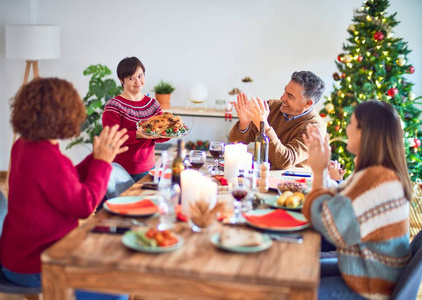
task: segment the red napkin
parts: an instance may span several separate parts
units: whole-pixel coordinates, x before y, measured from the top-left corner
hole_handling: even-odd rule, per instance
[[[136,202],[124,204],[115,204],[111,203],[108,201],[105,202],[110,209],[112,211],[119,214],[134,214],[132,215],[153,214],[157,212],[158,212],[158,207],[149,199],[143,199],[141,200]]]
[[[259,215],[247,215],[243,214],[244,217],[251,223],[255,225],[269,227],[267,228],[275,227],[273,228],[280,227],[296,227],[304,225],[308,223],[307,221],[301,221],[296,219],[289,214],[285,210],[277,209],[272,212],[267,214],[258,216]]]
[[[183,222],[187,222],[187,217],[183,214],[182,213],[182,206],[179,204],[177,204],[176,207],[176,211],[177,219]]]
[[[227,178],[226,180],[223,175],[217,175],[216,174],[215,179],[219,181],[221,185],[225,186],[229,185],[228,184]]]
[[[172,172],[165,172],[163,178],[166,179],[170,179],[172,174],[170,173]],[[154,176],[155,176],[155,170],[150,170],[151,175]],[[159,177],[161,177],[161,175],[162,171],[160,170],[158,174]]]

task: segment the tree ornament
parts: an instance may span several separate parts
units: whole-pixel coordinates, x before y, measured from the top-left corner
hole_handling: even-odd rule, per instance
[[[406,70],[406,73],[413,74],[415,72],[415,68],[413,66],[409,66],[408,70]]]
[[[363,56],[358,56],[357,59],[358,62],[361,62],[363,60]]]
[[[390,65],[386,65],[385,68],[387,72],[390,72],[392,70],[392,66]]]
[[[340,80],[340,75],[336,72],[334,73],[333,74],[333,79],[336,81]]]
[[[384,33],[381,31],[377,31],[374,35],[374,39],[378,41],[380,41],[384,39]]]
[[[339,60],[337,61],[343,62],[343,58],[344,54],[339,54],[337,58]]]
[[[327,103],[325,107],[327,112],[330,114],[333,112],[334,112],[334,105],[331,103]]]
[[[397,65],[402,66],[404,66],[406,64],[406,60],[403,56],[399,56],[399,57],[396,61]]]
[[[356,25],[352,24],[348,27],[348,31],[355,31],[355,26]]]
[[[340,125],[336,125],[335,128],[336,131],[339,131],[340,129]]]
[[[327,117],[326,116],[326,114],[322,113],[320,113],[320,116],[323,118]]]
[[[345,63],[350,63],[352,60],[352,56],[348,54],[345,54],[343,57],[343,58],[342,62]]]
[[[343,72],[341,75],[341,78],[345,78],[346,76],[345,72],[344,74]]]
[[[421,145],[421,140],[417,138],[414,139],[415,144],[414,148],[419,148]]]
[[[408,94],[408,98],[411,102],[412,101],[414,100],[416,96],[415,93],[411,92],[409,92]]]
[[[390,88],[388,91],[388,95],[391,97],[393,97],[398,94],[398,89],[396,88]]]

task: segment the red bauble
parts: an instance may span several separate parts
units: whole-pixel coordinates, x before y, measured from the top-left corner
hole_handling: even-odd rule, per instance
[[[337,61],[343,62],[343,58],[344,54],[339,54],[337,58],[339,60]]]
[[[322,113],[320,113],[320,116],[323,118],[327,117],[326,116],[326,114]]]
[[[393,97],[398,94],[398,89],[396,88],[390,88],[388,91],[388,96]]]
[[[341,78],[343,78],[347,76],[345,75],[347,74],[343,73],[341,74]]]
[[[335,131],[339,131],[340,129],[340,125],[336,125],[335,127]]]
[[[411,65],[408,69],[407,71],[406,69],[406,73],[413,74],[415,72],[415,68],[412,66]]]
[[[415,144],[414,148],[419,148],[421,145],[421,140],[417,138],[414,139]]]
[[[357,61],[360,62],[364,59],[363,58],[362,56],[358,56]]]
[[[384,39],[384,33],[380,31],[377,31],[374,35],[374,39],[378,41],[380,41]]]

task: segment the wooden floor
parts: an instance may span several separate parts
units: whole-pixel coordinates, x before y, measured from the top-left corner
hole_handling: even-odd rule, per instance
[[[0,172],[0,190],[6,195],[7,195],[7,191],[5,181],[6,175],[5,177],[5,172]],[[0,292],[0,300],[20,300],[25,299],[20,295],[11,295],[1,294]],[[417,299],[418,300],[422,300],[422,285],[421,285]],[[141,300],[145,298],[143,298],[139,296],[134,296],[136,297],[132,300]]]

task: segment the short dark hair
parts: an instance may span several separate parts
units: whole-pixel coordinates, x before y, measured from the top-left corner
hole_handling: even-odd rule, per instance
[[[136,57],[126,57],[120,61],[117,67],[117,75],[119,79],[123,82],[125,78],[126,78],[134,74],[138,68],[139,67],[141,67],[145,75],[145,68],[142,62]]]
[[[57,78],[36,78],[21,88],[12,100],[11,107],[11,122],[14,132],[18,133],[27,140],[36,141],[51,139],[64,139],[73,137],[79,135],[82,123],[86,118],[86,109],[78,93],[71,83],[65,80]]]
[[[319,77],[310,71],[301,71],[297,72],[294,72],[291,77],[291,80],[299,84],[303,87],[303,95],[305,98],[313,100],[315,104],[320,100],[325,89],[325,84],[323,80]]]

